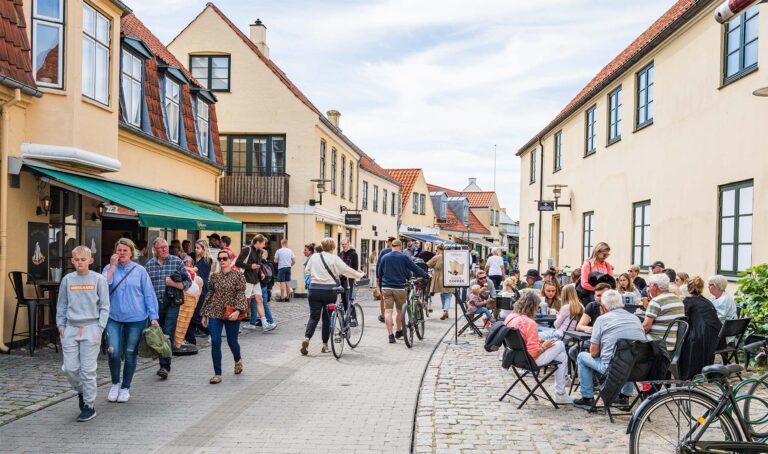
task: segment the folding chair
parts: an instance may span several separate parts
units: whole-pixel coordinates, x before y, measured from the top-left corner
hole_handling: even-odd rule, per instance
[[[724,322],[718,337],[718,346],[723,345],[723,348],[719,348],[715,351],[715,355],[720,355],[724,365],[729,365],[732,361],[739,365],[738,353],[741,349],[741,345],[751,320],[750,318],[738,318],[740,319],[727,320]],[[737,339],[734,343],[728,343],[726,339],[733,336]]]
[[[673,349],[669,372],[674,379],[679,380],[680,376],[679,361],[684,343],[688,332],[689,326],[688,322],[681,318],[673,321],[668,327],[663,337],[662,341],[666,346],[666,341],[668,336],[672,330],[673,326],[677,327],[675,348]]]
[[[521,400],[520,405],[516,408],[521,409],[529,398],[533,397],[536,401],[539,397],[546,398],[557,410],[558,406],[543,385],[555,372],[560,362],[554,360],[547,364],[539,366],[527,351],[525,343],[519,331],[515,328],[511,328],[508,333],[504,341],[505,351],[502,367],[507,368],[511,367],[517,378],[499,399],[500,402],[508,395],[517,400]],[[518,383],[522,383],[528,392],[524,399],[519,398],[510,394],[512,390]],[[531,376],[537,384],[532,388],[525,382],[524,377]],[[544,395],[537,395],[536,391],[540,388]],[[523,370],[522,375],[517,369]]]
[[[457,303],[462,311],[464,320],[466,322],[464,326],[459,330],[458,335],[462,335],[467,329],[471,329],[474,333],[481,337],[484,336],[481,330],[475,325],[475,321],[481,318],[482,314],[478,313],[474,314],[470,314],[466,305],[466,301],[461,299],[457,299]]]

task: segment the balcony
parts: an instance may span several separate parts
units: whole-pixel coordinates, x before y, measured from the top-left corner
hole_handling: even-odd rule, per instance
[[[289,174],[274,176],[255,176],[241,175],[225,176],[220,180],[219,189],[219,202],[225,206],[255,206],[288,207],[289,201]]]

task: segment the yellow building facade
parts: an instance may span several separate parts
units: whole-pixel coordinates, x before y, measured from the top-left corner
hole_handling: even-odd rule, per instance
[[[621,273],[633,262],[645,269],[655,260],[662,260],[667,267],[694,275],[724,274],[734,280],[737,273],[768,258],[768,245],[758,233],[768,228],[768,204],[764,198],[768,188],[768,164],[762,150],[768,101],[752,95],[755,89],[768,85],[768,77],[758,68],[768,59],[768,46],[758,44],[768,27],[768,15],[764,6],[755,6],[723,26],[715,22],[712,14],[719,2],[679,2],[599,73],[551,123],[520,149],[521,172],[520,263],[543,269],[550,261],[558,267],[580,267],[596,242],[605,241],[612,247],[610,261]],[[560,206],[554,211],[538,211],[537,200],[554,201],[557,193]]]

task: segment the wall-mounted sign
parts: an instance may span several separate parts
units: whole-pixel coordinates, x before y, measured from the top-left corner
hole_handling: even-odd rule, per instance
[[[451,288],[465,288],[469,287],[470,281],[470,266],[471,262],[470,255],[470,251],[465,249],[459,250],[451,250],[445,249],[443,256],[443,286]]]
[[[130,216],[138,216],[138,213],[136,211],[117,205],[109,205],[105,204],[105,214],[110,214]]]
[[[37,280],[48,280],[49,255],[49,228],[47,223],[28,222],[28,233],[27,272],[33,276]]]
[[[345,224],[348,225],[361,225],[361,213],[346,213],[345,216]]]
[[[555,209],[555,205],[556,205],[555,201],[538,201],[538,211],[554,211]]]
[[[421,232],[421,228],[408,226],[406,229],[409,232]]]

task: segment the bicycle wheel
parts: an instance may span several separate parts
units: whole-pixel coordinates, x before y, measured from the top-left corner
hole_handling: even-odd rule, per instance
[[[344,345],[343,311],[335,310],[331,315],[331,346],[334,357],[338,359],[342,356]]]
[[[413,333],[414,325],[410,308],[411,303],[407,303],[403,305],[401,313],[402,328],[403,338],[407,347],[410,348],[413,346],[414,340]]]
[[[364,315],[363,310],[360,304],[354,303],[352,307],[352,315],[350,316],[350,320],[347,338],[347,342],[350,347],[354,349],[359,343],[362,337],[364,329]]]
[[[755,438],[764,439],[768,438],[768,381],[768,372],[755,379],[751,384],[746,394],[741,394],[737,396],[737,401],[743,401],[743,415],[753,432]]]
[[[690,440],[724,442],[741,441],[741,433],[729,413],[722,413],[715,416],[710,425],[704,428],[703,424],[709,419],[717,405],[715,400],[701,391],[684,388],[672,388],[653,395],[638,409],[630,434],[630,454],[640,454],[666,452],[693,452],[695,447],[688,445]]]
[[[423,303],[420,301],[415,302],[415,318],[414,316],[415,333],[419,340],[423,340],[424,336],[425,328],[425,311]]]

